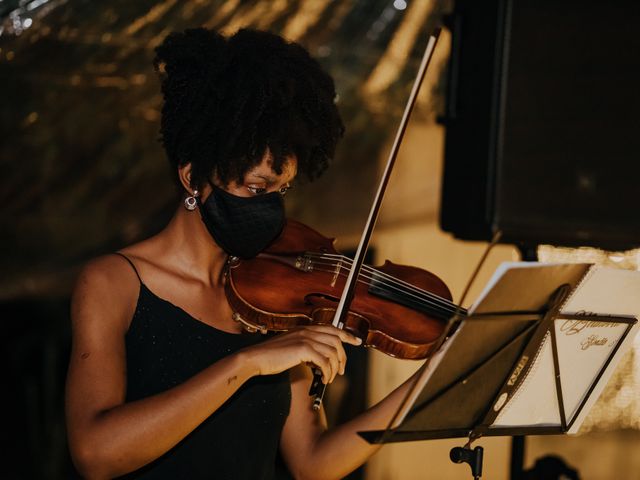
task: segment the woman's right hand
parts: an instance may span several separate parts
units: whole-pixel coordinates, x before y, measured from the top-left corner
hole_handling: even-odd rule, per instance
[[[314,325],[297,328],[254,346],[246,348],[239,353],[253,368],[258,375],[268,375],[282,372],[303,363],[310,364],[321,370],[323,383],[331,383],[337,374],[343,374],[346,363],[346,354],[342,342],[360,346],[362,340],[347,332],[330,325]]]

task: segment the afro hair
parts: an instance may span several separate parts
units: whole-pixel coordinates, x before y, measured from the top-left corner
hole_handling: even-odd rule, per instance
[[[214,174],[225,186],[231,181],[241,182],[248,170],[260,163],[266,152],[270,152],[273,160],[272,169],[281,175],[283,164],[290,155],[297,156],[298,170],[311,181],[323,173],[333,157],[337,143],[344,133],[344,127],[335,103],[336,94],[333,80],[302,46],[268,32],[244,29],[228,37],[206,28],[196,28],[169,34],[155,50],[154,67],[161,79],[161,88],[164,99],[161,118],[160,139],[174,172],[181,166],[192,163],[191,187],[198,188]]]

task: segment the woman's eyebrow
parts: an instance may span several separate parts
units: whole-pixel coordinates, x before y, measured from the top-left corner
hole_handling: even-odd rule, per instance
[[[266,182],[272,184],[280,182],[281,180],[279,177],[275,176],[266,175],[261,174],[257,174],[253,173],[252,176],[260,178]],[[283,183],[287,183],[289,182],[285,182]]]
[[[258,178],[266,183],[273,183],[276,181],[275,178],[267,175],[258,174],[254,173],[250,173],[252,174],[248,174],[245,178],[245,182],[249,182],[254,181]]]

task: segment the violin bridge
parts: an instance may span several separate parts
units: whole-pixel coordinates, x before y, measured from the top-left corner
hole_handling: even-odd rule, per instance
[[[342,259],[340,259],[336,264],[333,277],[332,278],[330,285],[332,288],[335,287],[340,271],[342,267]]]

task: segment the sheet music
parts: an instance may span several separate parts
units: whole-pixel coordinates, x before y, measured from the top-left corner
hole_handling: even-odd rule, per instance
[[[523,383],[500,413],[492,425],[498,427],[519,426],[524,424],[528,425],[545,426],[553,425],[559,426],[561,422],[553,372],[553,361],[551,341],[550,335],[547,335],[535,360]]]
[[[561,314],[554,322],[557,343],[561,385],[567,425],[574,421],[570,433],[576,432],[592,405],[597,399],[613,372],[620,358],[629,348],[637,331],[637,324],[623,341],[628,324],[602,321],[598,322],[566,319],[561,315],[576,314],[625,317],[631,318],[640,316],[640,272],[597,266],[592,266],[561,308]],[[493,426],[540,425],[556,425],[560,422],[550,337],[548,335],[518,391],[503,408]],[[618,350],[587,399],[590,388],[619,344]],[[499,270],[502,276],[510,268],[523,266],[516,264],[510,264]],[[582,409],[577,411],[585,399],[587,400]]]
[[[600,266],[593,266],[561,309],[561,313],[592,313],[600,315],[623,316],[627,315],[636,317],[640,317],[640,271],[626,270]]]
[[[565,409],[569,419],[576,415],[576,409],[585,396],[587,387],[591,385],[615,346],[619,343],[625,329],[623,325],[601,322],[563,322],[560,317],[556,323],[561,333],[558,337],[559,347],[559,355],[563,395],[567,397],[565,401]],[[562,308],[561,313],[592,313],[600,315],[613,315],[640,318],[640,272],[594,265]],[[575,433],[606,385],[620,359],[632,345],[639,327],[636,323],[603,374],[576,420],[569,433]],[[581,369],[575,369],[575,364],[582,365]]]
[[[569,422],[574,417],[581,402],[600,371],[627,329],[627,324],[600,322],[587,322],[559,318],[554,323],[558,347],[558,355],[562,392],[564,401],[565,415]],[[577,364],[581,368],[576,368]]]

